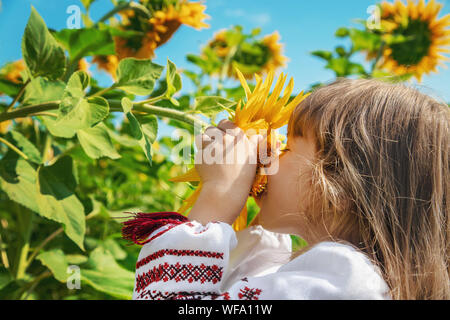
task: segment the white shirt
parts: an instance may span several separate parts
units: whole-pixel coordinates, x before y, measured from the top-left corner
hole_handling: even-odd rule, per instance
[[[194,220],[176,225],[168,224],[153,232],[149,237],[150,241],[142,247],[136,267],[136,278],[133,299],[193,299],[258,300],[350,299],[390,299],[388,287],[377,269],[363,253],[348,245],[332,242],[322,242],[290,261],[291,241],[290,236],[269,232],[260,226],[250,227],[243,231],[236,233],[228,223],[212,222],[204,226]]]

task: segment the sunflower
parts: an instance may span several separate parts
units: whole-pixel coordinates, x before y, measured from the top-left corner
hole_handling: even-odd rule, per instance
[[[88,73],[91,71],[89,71],[90,65],[85,58],[83,58],[78,61],[78,70],[84,71]]]
[[[246,79],[252,79],[254,74],[266,74],[271,70],[275,70],[280,67],[284,67],[287,59],[282,53],[284,47],[279,43],[280,37],[279,33],[275,32],[260,39],[255,39],[255,34],[248,35],[242,34],[240,26],[235,26],[234,28],[221,30],[215,34],[212,40],[211,39],[203,50],[203,55],[206,59],[208,55],[206,50],[212,50],[224,66],[229,60],[227,74],[231,77],[238,79],[238,74],[234,71],[237,67]],[[220,73],[224,70],[220,68],[213,73]]]
[[[226,29],[222,29],[215,33],[213,39],[208,42],[207,46],[211,48],[219,58],[225,58],[228,54],[230,50],[230,48],[227,43],[226,38],[226,34],[227,30]]]
[[[26,69],[25,62],[21,59],[16,61],[15,61],[7,65],[4,70],[3,78],[12,82],[18,84],[22,82],[21,72]]]
[[[239,101],[235,111],[230,114],[230,120],[245,132],[247,136],[261,132],[258,130],[264,130],[268,132],[267,139],[268,146],[267,155],[269,158],[274,147],[273,143],[280,143],[283,138],[281,135],[272,136],[274,130],[286,125],[294,109],[307,96],[302,92],[291,100],[291,95],[294,85],[293,79],[291,79],[286,87],[282,96],[280,96],[288,75],[281,74],[278,78],[271,94],[269,95],[274,79],[274,71],[271,70],[264,81],[256,74],[256,85],[252,92],[248,85],[243,74],[237,68],[235,71],[245,92],[246,97],[245,102]],[[173,182],[197,182],[199,183],[196,189],[184,202],[177,212],[184,213],[193,206],[199,195],[202,187],[202,183],[196,169],[192,168],[182,175],[169,180]],[[257,172],[249,196],[258,196],[264,192],[267,182],[267,175],[265,175],[265,169],[258,156]],[[245,205],[237,220],[233,223],[233,228],[237,231],[244,229],[247,225],[247,209]]]
[[[275,32],[266,36],[262,39],[262,43],[267,47],[270,53],[270,58],[267,62],[263,69],[267,71],[272,69],[276,69],[280,67],[284,67],[286,62],[287,62],[287,58],[284,56],[282,54],[283,49],[281,44],[279,43],[280,37],[279,32]]]
[[[183,1],[176,6],[170,5],[163,10],[156,12],[149,22],[153,29],[148,33],[147,38],[155,43],[155,48],[160,46],[168,41],[174,33],[182,24],[190,26],[198,30],[209,27],[210,26],[202,21],[210,17],[204,13],[206,6],[196,2],[189,2]]]
[[[120,29],[124,31],[138,31],[139,35],[128,37],[114,36],[115,49],[118,61],[128,57],[132,57],[140,59],[149,59],[154,57],[154,51],[160,46],[167,42],[182,24],[190,26],[198,30],[202,28],[206,28],[210,26],[202,21],[210,17],[204,13],[206,6],[198,2],[189,2],[184,0],[168,4],[164,2],[159,5],[146,1],[140,1],[143,5],[147,6],[152,15],[150,19],[144,18],[136,14],[134,10],[129,9],[119,12],[121,19]],[[117,65],[110,56],[93,59],[99,64],[99,68],[104,69],[114,76]]]
[[[143,29],[144,35],[139,37],[127,38],[115,37],[116,50],[120,59],[127,57],[146,58],[146,59],[154,57],[154,50],[158,47],[167,42],[183,23],[198,30],[202,28],[207,28],[210,26],[202,21],[210,17],[204,13],[206,6],[196,2],[181,1],[175,5],[171,4],[158,10],[154,11],[152,17],[143,23]],[[126,10],[120,13],[122,20],[122,28],[125,30],[133,30],[138,24],[142,28],[142,23],[138,23],[138,18],[133,10]]]
[[[97,64],[98,68],[107,72],[112,76],[115,81],[117,77],[116,72],[119,61],[118,57],[114,55],[106,55],[104,56],[94,56],[92,60],[92,62]]]
[[[404,37],[405,41],[389,43],[382,50],[382,57],[380,61],[380,67],[392,72],[397,75],[405,75],[409,74],[415,76],[420,82],[423,75],[433,72],[437,72],[437,67],[445,65],[441,62],[449,59],[441,54],[450,52],[446,47],[450,45],[450,14],[438,19],[438,16],[442,6],[434,0],[430,0],[426,5],[424,0],[420,0],[416,3],[410,0],[405,5],[402,1],[398,0],[394,3],[384,2],[380,4],[381,10],[381,25],[384,33],[383,36],[385,40],[397,36]]]

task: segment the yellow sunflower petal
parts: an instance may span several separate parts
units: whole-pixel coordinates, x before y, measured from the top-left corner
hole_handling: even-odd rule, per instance
[[[202,184],[200,183],[193,193],[187,198],[188,199],[183,200],[183,205],[176,211],[181,214],[187,213],[186,212],[187,210],[192,207],[197,200],[200,194],[202,188]]]
[[[287,106],[283,108],[282,112],[280,112],[279,116],[276,118],[272,124],[272,128],[275,129],[279,128],[287,124],[291,115],[294,110],[310,93],[304,95],[302,90],[302,92],[293,99]]]
[[[235,231],[239,231],[244,230],[247,226],[247,218],[248,214],[247,210],[247,206],[245,205],[242,210],[240,214],[236,220],[234,222],[232,226]]]
[[[274,117],[280,112],[283,107],[288,101],[290,97],[293,90],[294,84],[294,82],[292,78],[291,78],[289,83],[287,87],[285,89],[283,97],[279,100],[278,100],[274,106],[272,106],[270,112],[267,113],[266,118],[265,118],[268,123],[272,122]]]
[[[169,181],[174,182],[185,182],[196,181],[200,181],[200,177],[198,174],[198,173],[195,168],[190,169],[185,173],[176,177],[169,179]]]
[[[266,118],[267,113],[270,112],[271,108],[272,108],[279,97],[280,94],[284,86],[285,81],[287,77],[287,75],[285,76],[281,73],[270,96],[267,100],[265,104],[264,108],[262,108],[260,113],[257,116],[264,118]]]
[[[251,96],[251,91],[249,87],[245,78],[241,72],[238,68],[235,68],[235,71],[237,74],[241,84],[244,89],[245,93],[247,99],[249,99],[250,94]]]

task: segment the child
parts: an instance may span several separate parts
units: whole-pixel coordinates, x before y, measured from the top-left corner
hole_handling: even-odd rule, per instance
[[[229,164],[197,164],[196,168],[202,179],[203,187],[188,219],[176,213],[137,214],[136,219],[125,223],[125,230],[136,238],[146,238],[137,263],[134,299],[450,299],[450,289],[448,262],[449,238],[449,108],[410,87],[371,80],[340,79],[315,91],[297,106],[289,121],[287,146],[279,160],[278,173],[268,176],[267,190],[256,200],[261,208],[256,225],[236,234],[230,226],[236,218],[244,205],[254,178],[256,165],[249,162]],[[234,147],[243,144],[248,148],[243,158],[249,158],[258,146],[229,121],[222,121],[217,128],[209,127],[202,136],[203,149],[216,136],[215,143],[230,142],[236,137]],[[282,266],[276,265],[274,255],[288,249],[287,234],[296,234],[305,239],[310,245]]]

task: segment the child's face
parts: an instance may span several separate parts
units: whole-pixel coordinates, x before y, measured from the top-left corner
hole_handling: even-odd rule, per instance
[[[315,152],[315,144],[310,133],[307,138],[301,137],[288,137],[287,144],[287,149],[279,159],[279,168],[276,174],[268,176],[267,191],[256,201],[261,208],[261,210],[258,216],[260,224],[267,229],[276,232],[294,234],[298,234],[305,238],[308,230],[305,230],[305,217],[304,213],[309,199],[310,181],[309,179],[311,170],[307,165],[308,161],[313,161]]]

